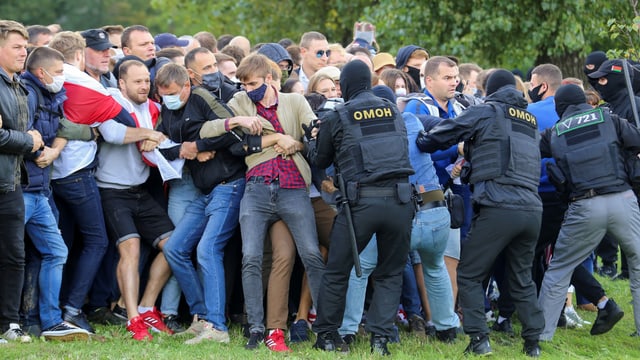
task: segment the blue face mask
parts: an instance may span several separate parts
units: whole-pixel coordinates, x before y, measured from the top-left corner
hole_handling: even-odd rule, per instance
[[[248,97],[255,103],[259,102],[260,101],[264,98],[267,88],[267,87],[266,83],[263,83],[263,85],[251,91],[247,92]]]
[[[162,96],[163,102],[166,107],[170,110],[176,110],[181,108],[183,104],[181,100],[180,99],[180,93],[173,95],[166,95]]]

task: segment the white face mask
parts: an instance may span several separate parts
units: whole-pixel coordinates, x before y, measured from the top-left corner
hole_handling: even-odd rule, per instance
[[[112,49],[114,53],[111,57],[116,62],[124,57],[124,55],[122,49],[118,48],[113,48],[115,49]]]
[[[405,96],[406,94],[406,88],[396,88],[395,91],[396,96]]]
[[[53,76],[43,69],[43,71],[53,79],[53,82],[50,84],[46,84],[44,85],[47,90],[52,93],[57,93],[61,90],[63,86],[65,81],[65,75]]]
[[[422,77],[421,76],[420,81],[421,90],[424,90],[426,87],[424,77]]]

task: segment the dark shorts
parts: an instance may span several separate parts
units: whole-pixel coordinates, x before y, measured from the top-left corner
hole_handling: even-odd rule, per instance
[[[167,214],[148,192],[140,187],[135,187],[128,189],[114,189],[100,188],[100,192],[107,230],[111,239],[115,239],[116,246],[129,239],[138,238],[154,247],[163,239],[168,238],[174,228],[173,224]]]

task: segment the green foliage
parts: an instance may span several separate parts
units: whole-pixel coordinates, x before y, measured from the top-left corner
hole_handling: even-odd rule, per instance
[[[86,0],[81,2],[66,0],[4,0],[0,5],[1,17],[15,19],[27,24],[60,22],[64,28],[78,30],[109,24],[145,24],[153,33],[170,32],[180,35],[206,30],[216,35],[229,34],[246,36],[254,43],[277,41],[285,36],[297,42],[304,31],[315,30],[324,33],[330,41],[347,45],[352,41],[354,21],[369,21],[376,25],[378,42],[382,51],[394,53],[402,46],[410,44],[420,45],[433,54],[455,55],[463,62],[475,62],[484,67],[527,68],[545,62],[558,63],[567,77],[581,74],[582,59],[594,49],[616,49],[611,54],[638,58],[637,31],[639,23],[636,0],[603,2],[596,0],[549,0],[493,1],[471,0],[421,1],[395,0],[310,0],[306,1],[284,0],[269,2],[254,0],[220,1],[196,0]]]
[[[6,19],[12,19],[27,25],[39,24],[44,25],[59,23],[66,30],[81,30],[98,27],[109,24],[121,24],[125,26],[136,24],[153,24],[153,17],[155,13],[150,7],[147,0],[108,1],[104,0],[66,1],[55,0],[3,0],[0,4],[0,17]]]
[[[607,52],[608,57],[613,58],[628,58],[636,61],[640,59],[640,43],[638,42],[638,38],[640,26],[640,16],[635,16],[633,19],[629,20],[622,18],[618,19],[614,18],[610,19],[607,23],[608,31],[604,30],[600,34],[608,35],[613,42],[615,42],[616,47]]]

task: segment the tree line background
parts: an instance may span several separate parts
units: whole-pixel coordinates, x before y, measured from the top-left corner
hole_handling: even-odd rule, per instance
[[[254,44],[261,42],[275,42],[286,36],[297,42],[304,31],[315,30],[324,33],[330,42],[339,42],[346,46],[352,41],[354,21],[368,21],[377,26],[376,37],[381,50],[395,54],[400,46],[415,44],[426,48],[430,54],[457,56],[462,62],[477,62],[482,68],[497,67],[526,71],[537,64],[551,62],[561,67],[565,76],[583,77],[582,68],[584,57],[593,50],[609,51],[609,56],[623,56],[638,60],[636,43],[639,38],[638,0],[616,0],[607,2],[596,0],[439,0],[414,1],[410,0],[280,0],[268,2],[257,0],[217,1],[203,0],[30,0],[3,0],[0,4],[0,17],[19,21],[26,25],[59,23],[66,30],[82,30],[110,24],[132,25],[142,24],[150,28],[152,33],[171,32],[179,36],[205,30],[219,36],[223,34],[244,35]]]

